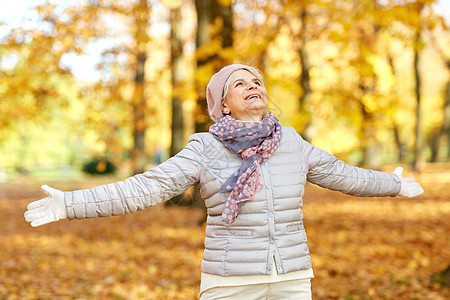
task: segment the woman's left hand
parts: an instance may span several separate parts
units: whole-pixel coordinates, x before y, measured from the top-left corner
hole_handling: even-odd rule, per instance
[[[51,222],[55,222],[67,218],[66,205],[64,199],[64,192],[57,189],[52,188],[47,185],[42,185],[41,187],[42,191],[46,193],[49,197],[36,201],[32,202],[27,206],[27,210],[24,215],[27,222],[30,222],[32,227],[37,227]]]
[[[403,170],[403,168],[402,167],[398,167],[394,170],[393,174],[398,175],[401,180],[401,189],[399,194],[397,195],[408,197],[414,197],[420,195],[424,192],[423,188],[421,187],[419,183],[415,182],[413,178],[403,178],[402,174]]]

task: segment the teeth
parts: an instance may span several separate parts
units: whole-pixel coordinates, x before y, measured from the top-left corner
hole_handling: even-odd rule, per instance
[[[260,99],[260,96],[255,94],[253,95],[249,95],[251,96],[246,97],[246,100],[250,100],[251,99],[256,98]]]

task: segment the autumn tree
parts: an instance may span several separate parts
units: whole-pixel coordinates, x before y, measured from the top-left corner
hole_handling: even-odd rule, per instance
[[[395,120],[395,112],[390,115],[395,144],[397,148],[397,161],[402,163],[406,162],[407,158],[407,147],[406,140],[402,139],[401,130],[401,126],[398,121]],[[387,56],[387,60],[389,64],[394,79],[397,75],[397,69],[394,63],[394,59],[392,55],[388,51]],[[392,90],[393,97],[400,100],[400,92],[397,88],[396,90]]]
[[[442,136],[443,135],[446,136],[448,149],[447,152],[447,158],[446,156],[447,161],[450,161],[450,108],[450,81],[449,79],[446,85],[444,96],[445,98],[444,110],[443,108],[444,114],[444,119],[442,129],[440,132]],[[446,66],[448,71],[450,71],[450,58],[445,60]]]
[[[51,29],[47,32],[35,29],[25,33],[37,46],[30,55],[34,60],[43,62],[30,64],[42,74],[51,74],[63,71],[70,75],[70,69],[61,67],[63,55],[70,54],[78,55],[85,53],[87,46],[100,40],[106,40],[115,41],[108,47],[104,46],[103,59],[98,68],[106,74],[105,80],[100,79],[93,92],[97,94],[96,101],[89,104],[92,111],[87,117],[93,118],[98,130],[103,132],[102,137],[110,147],[120,142],[115,142],[118,128],[128,125],[131,129],[131,133],[134,141],[130,153],[133,172],[137,173],[145,170],[148,162],[145,141],[148,113],[148,94],[145,87],[147,71],[146,66],[150,39],[148,34],[150,14],[150,7],[147,0],[118,2],[106,1],[89,1],[66,5],[61,7],[53,4],[47,3],[37,7],[41,20],[49,24]],[[95,112],[101,110],[109,110],[104,108],[104,103],[113,104],[109,107],[121,107],[125,104],[129,103],[129,110],[119,110],[124,115],[129,111],[130,115],[122,118],[121,122],[115,122],[113,116]],[[11,32],[8,42],[12,48],[21,39],[12,36],[20,34],[20,28]],[[122,26],[118,26],[107,28],[105,20],[114,18],[123,22]],[[126,91],[127,90],[133,89],[130,97]],[[127,63],[123,63],[123,56],[127,57]],[[128,22],[128,29],[123,29]],[[36,78],[28,74],[28,78]],[[43,83],[39,89],[43,90]],[[102,99],[106,101],[101,104]],[[101,93],[103,97],[98,97]]]
[[[171,69],[172,97],[171,143],[170,152],[170,156],[176,155],[185,146],[184,133],[185,131],[183,103],[183,95],[186,90],[186,80],[185,59],[183,51],[184,44],[182,11],[184,3],[180,1],[169,2],[171,33],[170,37],[171,53],[170,60]],[[167,204],[186,205],[190,205],[190,199],[183,194],[181,194],[172,198]]]
[[[419,66],[420,58],[421,51],[423,47],[422,42],[422,28],[421,15],[425,4],[418,0],[417,2],[411,4],[411,8],[414,13],[414,21],[412,25],[414,32],[413,46],[414,52],[414,63],[413,63],[415,82],[415,88],[416,110],[416,121],[414,133],[415,133],[415,137],[413,149],[414,157],[412,162],[412,166],[413,170],[418,170],[420,162],[424,158],[422,157],[423,137],[421,127],[421,102],[422,98],[421,91],[421,74]]]
[[[413,71],[415,82],[414,88],[415,102],[415,120],[414,133],[413,158],[411,165],[414,170],[420,169],[420,165],[424,161],[423,152],[425,137],[422,118],[423,86],[422,79],[423,75],[420,66],[421,54],[426,44],[423,34],[427,28],[434,28],[438,19],[433,12],[432,5],[437,1],[433,0],[417,0],[417,1],[405,3],[402,7],[405,16],[401,21],[411,30],[411,39],[409,43],[414,53],[413,60]]]
[[[170,37],[171,47],[171,59],[172,79],[171,77],[172,85],[172,132],[170,154],[172,156],[179,152],[184,146],[184,123],[183,102],[182,98],[183,85],[185,82],[184,74],[185,74],[183,62],[183,49],[184,43],[182,33],[182,17],[181,12],[183,3],[181,2],[171,4],[170,9],[170,15],[171,33]]]
[[[309,42],[317,39],[326,32],[326,27],[324,20],[329,19],[330,10],[323,9],[324,3],[320,0],[312,0],[304,1],[292,0],[290,1],[283,1],[283,18],[287,23],[293,40],[293,44],[300,60],[300,68],[298,85],[302,88],[298,97],[299,117],[300,122],[296,122],[296,128],[306,140],[311,140],[310,128],[312,124],[312,118],[310,108],[310,103],[313,92],[311,85],[311,68],[312,68],[308,46]]]
[[[377,144],[377,133],[380,120],[386,117],[386,101],[379,101],[384,97],[380,93],[378,87],[378,76],[376,66],[382,53],[383,44],[379,43],[379,36],[389,25],[382,22],[389,12],[387,7],[378,4],[374,1],[344,1],[335,2],[331,5],[326,5],[326,10],[317,16],[319,24],[325,22],[327,26],[320,32],[321,38],[320,40],[324,48],[329,47],[335,50],[339,54],[329,58],[324,63],[331,65],[339,80],[322,90],[322,98],[328,102],[335,111],[336,115],[347,121],[348,130],[357,136],[362,154],[360,164],[368,167],[375,168],[379,167]],[[308,11],[324,10],[319,4],[318,8],[313,6],[304,8],[305,14],[298,15],[304,23],[308,25]],[[308,91],[308,78],[305,66],[301,68],[304,69],[305,75],[303,79],[304,91]],[[302,32],[302,36],[308,37],[312,33]],[[302,92],[308,97],[309,93]],[[342,85],[339,81],[346,82]],[[300,51],[300,56],[304,56]],[[325,77],[321,79],[327,81]]]
[[[302,5],[300,5],[299,14],[299,18],[301,22],[301,28],[298,33],[299,34],[297,50],[300,58],[301,64],[300,86],[302,87],[302,93],[299,98],[299,102],[300,112],[305,117],[304,126],[301,131],[306,140],[308,137],[308,129],[311,123],[311,115],[307,107],[310,98],[312,93],[310,81],[310,73],[311,65],[308,51],[306,47],[309,38],[308,34],[309,28],[308,19],[310,18],[309,15],[308,7],[305,2],[302,2]]]
[[[132,100],[133,125],[133,130],[134,144],[131,153],[131,158],[133,173],[141,173],[146,170],[147,156],[145,146],[145,135],[147,127],[146,121],[147,101],[147,97],[145,93],[145,75],[147,56],[149,37],[148,32],[150,9],[147,0],[140,0],[136,7],[132,10],[134,19],[133,34],[136,43],[135,47],[132,51],[136,60],[135,65],[134,90]]]
[[[92,111],[92,123],[98,130],[102,130],[103,134],[99,139],[103,139],[107,146],[107,151],[120,158],[123,151],[123,145],[119,138],[120,133],[129,128],[133,143],[128,149],[132,173],[140,173],[146,170],[149,161],[145,143],[149,117],[150,119],[148,104],[149,92],[147,76],[150,37],[149,32],[151,8],[147,0],[117,2],[105,0],[90,2],[84,6],[78,5],[71,6],[66,9],[69,18],[76,11],[80,13],[89,12],[94,16],[91,21],[96,25],[85,32],[89,41],[109,41],[107,46],[103,46],[102,57],[97,67],[101,75],[98,81],[86,90],[86,94],[97,98],[89,104]],[[100,24],[109,24],[114,21],[114,26],[109,26],[108,30],[99,31]],[[108,115],[100,112],[100,111],[109,111]],[[63,21],[58,19],[57,26]],[[98,95],[103,95],[99,99]]]
[[[235,22],[234,31],[234,51],[228,51],[227,54],[234,56],[237,60],[258,68],[262,73],[266,73],[265,68],[268,61],[268,51],[270,44],[274,42],[279,33],[280,29],[286,24],[284,17],[285,13],[280,1],[267,1],[263,2],[256,0],[238,0],[234,2],[235,6],[239,7],[239,13],[235,12],[233,17]]]
[[[378,167],[377,154],[376,126],[375,122],[376,116],[379,112],[379,106],[373,104],[377,97],[377,75],[374,69],[373,63],[371,60],[376,53],[378,44],[379,32],[382,28],[380,22],[380,20],[386,11],[375,2],[367,1],[354,7],[355,29],[355,40],[357,44],[357,55],[352,62],[357,66],[359,73],[359,78],[357,88],[360,92],[360,97],[359,101],[362,118],[360,128],[360,133],[361,148],[363,153],[362,160],[362,165],[372,168]],[[365,9],[364,17],[360,18],[362,15],[359,11]]]
[[[443,102],[442,109],[443,120],[440,126],[439,126],[432,132],[432,136],[430,138],[431,157],[430,161],[435,162],[439,161],[439,150],[444,140],[450,145],[450,78],[448,78],[442,93]],[[447,38],[443,41],[436,37],[436,33],[430,30],[428,35],[432,44],[438,53],[445,68],[450,72],[450,54],[443,45],[448,38],[448,34],[443,36]],[[444,20],[442,19],[436,21],[438,26],[444,33],[448,32],[448,28]],[[450,147],[447,145],[447,152],[445,156],[445,160],[450,161]]]
[[[232,62],[228,58],[221,55],[222,51],[227,48],[231,48],[233,44],[233,20],[232,5],[231,1],[217,0],[195,0],[197,15],[197,31],[196,35],[197,63],[196,70],[197,102],[195,116],[195,132],[207,131],[207,125],[210,123],[207,111],[206,96],[205,92],[206,86],[211,76],[222,67]]]
[[[340,55],[332,58],[338,72],[343,74],[348,73],[342,79],[346,84],[341,86],[331,87],[329,93],[334,94],[341,99],[338,103],[334,97],[334,106],[338,114],[347,118],[357,130],[362,151],[362,159],[361,164],[373,168],[377,168],[380,162],[378,158],[380,144],[378,140],[379,132],[384,131],[387,124],[392,123],[400,154],[403,152],[403,144],[413,136],[418,135],[417,142],[421,139],[422,129],[420,125],[420,110],[414,110],[418,122],[412,133],[400,132],[395,121],[391,122],[397,109],[410,109],[401,105],[404,97],[395,96],[394,86],[388,95],[382,85],[385,76],[390,76],[384,72],[382,66],[392,64],[392,58],[389,53],[390,43],[397,38],[406,45],[412,45],[417,38],[417,27],[414,27],[415,3],[410,3],[394,5],[390,3],[379,3],[375,1],[339,1],[329,8],[329,29],[326,34],[333,43],[332,47],[338,47]],[[420,82],[417,83],[415,91],[416,103],[420,93]],[[416,67],[415,80],[420,80],[419,71]],[[419,42],[416,49],[420,49],[423,42]],[[419,60],[417,53],[416,58],[416,66]],[[346,60],[347,64],[343,66],[342,62]],[[418,145],[414,149],[421,149]],[[434,1],[428,1],[428,5]],[[412,151],[418,154],[418,150]],[[347,72],[352,69],[352,73]]]
[[[2,101],[0,117],[1,130],[12,131],[20,135],[25,145],[28,143],[29,137],[26,127],[33,126],[43,127],[53,118],[57,111],[70,107],[69,99],[64,88],[66,83],[73,87],[77,85],[68,68],[63,61],[63,56],[68,53],[82,53],[90,37],[87,33],[95,27],[98,33],[102,33],[105,28],[97,23],[89,5],[86,10],[82,12],[75,9],[66,9],[72,14],[64,16],[66,21],[60,21],[58,17],[57,5],[46,3],[35,8],[39,22],[45,22],[48,26],[41,28],[26,29],[21,27],[11,29],[0,43],[1,60],[0,77],[0,96],[8,101]],[[22,157],[19,161],[19,164],[23,163],[28,147],[23,147]],[[2,64],[7,60],[9,64]],[[1,140],[4,135],[0,135]]]

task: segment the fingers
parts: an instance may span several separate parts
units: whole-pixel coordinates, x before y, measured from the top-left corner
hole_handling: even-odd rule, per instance
[[[41,212],[27,211],[24,216],[27,222],[31,222],[38,219],[42,218],[46,216],[46,213],[42,211]]]
[[[27,222],[31,222],[31,226],[34,227],[40,226],[48,223],[56,221],[47,211],[46,213],[43,209],[41,210],[37,209],[32,211],[27,211],[24,216]]]
[[[31,226],[33,227],[37,227],[48,223],[54,222],[54,220],[52,220],[46,216],[42,218],[40,218],[31,222]]]
[[[32,210],[39,208],[44,207],[46,203],[50,200],[51,197],[53,197],[53,190],[55,190],[47,185],[42,185],[41,188],[41,190],[50,196],[36,201],[34,201],[28,204],[27,208],[29,211]]]
[[[36,214],[45,212],[45,208],[43,207],[38,207],[40,208],[36,208],[31,210],[26,211],[24,215],[26,218],[26,216]]]
[[[412,178],[403,178],[402,181],[406,183],[415,183],[414,179]]]
[[[409,183],[405,183],[404,189],[403,196],[411,198],[423,194],[424,192],[423,188],[417,183],[412,180],[413,181]]]
[[[42,185],[41,188],[41,190],[45,193],[50,196],[53,196],[55,192],[55,189],[50,187],[51,186],[46,185]]]
[[[43,199],[42,199],[32,202],[28,204],[27,209],[30,210],[36,209],[44,206],[50,197],[48,197]]]
[[[424,192],[423,188],[417,183],[413,183],[415,184],[410,184],[410,191],[411,197],[414,197],[423,194]]]
[[[400,177],[401,180],[403,177],[402,175],[403,169],[402,167],[396,167],[396,168],[393,173]]]
[[[423,194],[424,192],[423,188],[412,178],[403,178],[402,174],[403,172],[403,168],[401,167],[396,167],[393,173],[399,177],[401,181],[401,189],[399,195],[401,196],[410,197],[414,197]]]
[[[25,219],[27,222],[31,222],[33,227],[39,226],[40,225],[33,226],[34,223],[35,225],[37,220],[44,218],[46,218],[47,215],[45,211],[45,206],[48,201],[51,198],[49,197],[42,199],[32,202],[27,206],[27,210],[24,215]],[[40,221],[36,224],[41,224],[39,225],[45,224]]]
[[[57,220],[62,218],[54,215],[55,209],[50,206],[51,202],[61,198],[58,192],[64,194],[60,191],[52,188],[47,185],[42,185],[41,190],[49,196],[45,198],[32,202],[27,206],[28,211],[25,212],[24,216],[27,222],[31,222],[31,226],[34,227],[40,226]]]

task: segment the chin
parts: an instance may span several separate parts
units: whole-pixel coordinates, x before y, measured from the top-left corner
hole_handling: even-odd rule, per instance
[[[263,111],[264,112],[266,111],[268,107],[263,105],[254,105],[256,106],[252,106],[248,107],[248,109],[255,110]]]
[[[251,109],[265,109],[269,106],[265,103],[259,102],[255,102],[251,103],[246,103],[246,108]]]

